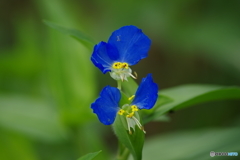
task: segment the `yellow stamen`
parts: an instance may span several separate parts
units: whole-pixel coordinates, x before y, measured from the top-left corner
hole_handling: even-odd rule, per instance
[[[131,108],[132,108],[132,112],[138,111],[139,110],[137,106],[136,105],[132,105]]]
[[[118,112],[119,115],[123,115],[124,112],[126,112],[122,109],[121,108]]]
[[[116,62],[111,66],[116,69],[120,69],[122,65],[122,63],[120,62]]]
[[[113,63],[112,67],[115,69],[119,69],[123,68],[128,69],[129,67],[128,63],[124,62],[123,63],[121,62],[117,62]]]
[[[133,117],[134,113],[135,112],[132,112],[125,117],[129,118]]]
[[[122,63],[122,68],[128,69],[129,66],[128,63],[124,63],[126,62]]]
[[[136,95],[132,95],[132,96],[128,98],[129,101],[133,99],[135,96]]]

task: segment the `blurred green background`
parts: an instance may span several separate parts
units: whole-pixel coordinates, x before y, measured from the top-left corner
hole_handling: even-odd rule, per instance
[[[94,101],[102,87],[109,84],[116,86],[115,82],[108,75],[104,75],[90,62],[91,51],[74,39],[50,28],[43,23],[43,19],[68,27],[80,30],[92,37],[97,42],[106,41],[113,31],[125,25],[135,25],[142,29],[144,33],[152,39],[152,45],[148,57],[131,68],[138,73],[138,82],[149,73],[152,73],[156,83],[163,89],[183,84],[196,83],[240,86],[240,1],[236,0],[229,1],[209,0],[151,0],[147,1],[127,0],[118,1],[106,0],[93,0],[89,1],[79,0],[1,0],[0,5],[1,9],[0,38],[0,160],[74,160],[87,153],[103,150],[96,159],[106,160],[114,158],[117,148],[117,141],[110,126],[105,126],[100,123],[90,109],[90,104]],[[239,134],[240,114],[240,100],[214,102],[198,105],[190,108],[169,114],[171,120],[167,122],[153,122],[146,125],[146,142],[144,158],[155,160],[158,155],[162,155],[162,159],[193,158],[185,157],[191,147],[192,156],[200,157],[205,159],[209,158],[209,151],[240,151],[240,140],[236,138]],[[199,133],[203,133],[203,139],[190,145]],[[171,149],[177,150],[175,157],[168,157],[167,150],[170,154]],[[203,148],[209,143],[208,147],[204,153]],[[227,148],[218,148],[224,144]],[[181,147],[185,142],[188,147]],[[218,142],[225,138],[223,143]]]

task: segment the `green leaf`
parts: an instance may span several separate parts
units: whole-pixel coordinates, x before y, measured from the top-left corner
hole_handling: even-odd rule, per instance
[[[90,38],[90,37],[86,35],[82,32],[78,30],[74,29],[70,29],[56,24],[48,21],[47,20],[43,20],[44,23],[50,27],[57,30],[62,33],[69,35],[76,39],[80,42],[85,46],[89,48],[90,49],[92,49],[94,44],[96,43]]]
[[[126,152],[127,151],[123,148],[127,148],[132,154],[135,160],[141,160],[142,154],[142,150],[145,136],[142,130],[140,130],[136,125],[135,127],[135,131],[132,132],[132,134],[129,134],[126,117],[117,115],[117,116],[113,125],[113,129],[119,140],[121,145],[120,144],[122,152],[123,155],[118,155],[121,156],[125,156]],[[129,103],[128,97],[124,94],[126,93],[121,92],[122,97],[120,102],[120,106],[122,106]],[[140,119],[139,114],[136,112],[134,116],[142,123]]]
[[[200,160],[205,159],[203,160],[212,159],[226,159],[226,156],[220,157],[210,157],[210,151],[221,152],[240,152],[240,145],[239,140],[240,128],[235,128],[208,129],[189,131],[182,131],[170,133],[152,138],[147,141],[144,147],[143,154],[143,160],[156,160],[160,159],[167,160],[176,160],[180,159],[189,160]],[[236,157],[232,157],[229,159],[239,159]]]
[[[222,100],[236,99],[240,99],[240,88],[238,87],[228,87],[224,86],[208,85],[184,85],[160,91],[160,99],[162,95],[168,97],[169,97],[174,100],[173,101],[169,103],[165,104],[160,107],[158,107],[153,118],[152,119],[162,115],[171,110],[177,110],[181,109],[198,104],[211,101]]]
[[[97,156],[101,151],[100,149],[100,151],[92,153],[90,153],[79,158],[78,160],[91,160]]]
[[[117,116],[113,125],[113,129],[118,138],[120,142],[120,152],[118,156],[119,160],[129,154],[125,154],[130,152],[127,151],[129,150],[132,154],[135,160],[141,160],[143,144],[144,144],[144,138],[145,136],[142,130],[140,130],[136,125],[135,127],[135,131],[132,132],[132,134],[129,134],[126,117],[117,115]],[[126,93],[121,92],[122,97],[120,102],[120,106],[122,106],[129,103],[128,97],[124,94]],[[139,120],[140,120],[139,114],[137,113],[136,112],[134,116]],[[128,150],[126,150],[127,147]]]
[[[117,136],[119,140],[125,147],[129,149],[129,150],[132,154],[135,160],[141,160],[142,156],[142,152],[144,141],[145,135],[142,130],[140,130],[136,125],[135,130],[132,134],[129,134],[129,133],[126,128],[127,124],[126,119],[124,116],[121,116],[117,115],[117,116],[113,125],[112,124],[115,133]],[[139,120],[139,117],[135,117],[138,118]],[[136,113],[135,116],[137,115]]]

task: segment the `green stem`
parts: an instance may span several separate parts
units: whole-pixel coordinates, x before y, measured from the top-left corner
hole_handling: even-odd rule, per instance
[[[128,160],[128,158],[130,154],[129,150],[121,144],[119,142],[118,154],[116,160]]]
[[[117,87],[121,92],[121,80],[118,80],[117,83]]]

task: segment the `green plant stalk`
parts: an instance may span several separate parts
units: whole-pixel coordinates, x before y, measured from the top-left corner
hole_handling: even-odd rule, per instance
[[[121,80],[118,80],[117,83],[117,87],[121,92]]]
[[[119,142],[118,149],[117,157],[116,160],[128,160],[129,154],[130,156],[130,151],[124,146]]]
[[[130,154],[130,151],[124,146],[119,142],[118,149],[117,158],[115,159],[120,160],[127,160]],[[118,80],[117,83],[117,87],[121,92],[121,80]]]

